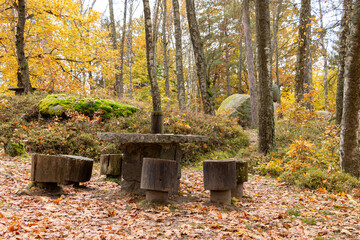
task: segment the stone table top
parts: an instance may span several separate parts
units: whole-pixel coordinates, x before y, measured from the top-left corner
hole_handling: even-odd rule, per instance
[[[97,135],[100,140],[106,141],[114,143],[128,144],[133,143],[180,143],[203,142],[208,142],[208,136],[191,135],[169,134],[148,134],[126,133],[122,133],[102,132],[98,132]]]

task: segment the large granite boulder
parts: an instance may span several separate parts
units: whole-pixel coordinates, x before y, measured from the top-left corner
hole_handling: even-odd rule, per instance
[[[250,95],[242,94],[233,94],[227,98],[223,101],[218,109],[218,113],[222,113],[229,114],[229,116],[233,118],[237,118],[239,122],[243,127],[248,126],[250,125],[251,121],[251,112]]]
[[[244,94],[233,94],[227,98],[223,101],[218,109],[218,113],[224,113],[229,114],[229,116],[233,118],[237,118],[240,125],[244,127],[250,126],[251,120],[251,114],[250,95]],[[273,100],[274,104],[281,102],[280,101],[280,91],[279,87],[275,84],[272,85]],[[274,109],[276,106],[274,105]]]

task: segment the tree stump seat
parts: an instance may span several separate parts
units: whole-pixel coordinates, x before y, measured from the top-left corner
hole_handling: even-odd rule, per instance
[[[106,177],[117,178],[121,178],[122,168],[122,163],[123,155],[121,154],[104,154],[100,156],[100,174],[102,175],[106,175]]]
[[[236,165],[234,160],[206,160],[203,162],[204,184],[204,188],[210,190],[210,201],[213,202],[223,204],[231,204],[231,189],[234,189],[236,186]]]
[[[92,172],[93,163],[93,159],[83,157],[79,156],[67,155],[45,155],[35,154],[32,156],[31,177],[31,181],[42,184],[50,186],[56,186],[61,183],[69,183],[77,185],[81,182],[86,182],[90,180]]]
[[[243,188],[244,182],[247,182],[248,180],[248,162],[238,159],[236,161],[235,159],[236,169],[236,186],[231,191],[231,197],[235,197],[235,198],[239,199],[243,197]]]
[[[167,202],[168,198],[169,191],[173,189],[177,179],[178,165],[176,161],[163,159],[153,158],[144,158],[143,160],[140,189],[145,189],[146,193],[146,200],[158,202]]]

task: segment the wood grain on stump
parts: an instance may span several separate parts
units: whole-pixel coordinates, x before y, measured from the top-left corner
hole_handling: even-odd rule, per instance
[[[101,175],[105,175],[108,177],[119,177],[121,176],[122,168],[122,160],[123,158],[122,154],[105,154],[100,156],[100,173]]]
[[[171,191],[174,187],[175,183],[177,179],[178,166],[177,161],[154,158],[144,158],[142,167],[141,180],[140,188],[146,190],[146,199],[154,201],[164,202],[164,196],[167,196],[169,191]]]
[[[225,204],[231,204],[231,189],[235,188],[236,184],[236,165],[234,160],[206,160],[203,162],[204,184],[204,188],[210,190],[210,201]]]
[[[42,155],[36,154],[32,156],[31,177],[31,181],[42,183],[72,183],[85,182],[90,180],[92,171],[93,163],[93,159],[78,156],[68,155],[61,155],[57,156],[51,155]]]
[[[248,164],[246,161],[240,160],[235,160],[236,166],[236,186],[231,191],[231,196],[239,199],[243,197],[243,190],[244,182],[248,181]]]

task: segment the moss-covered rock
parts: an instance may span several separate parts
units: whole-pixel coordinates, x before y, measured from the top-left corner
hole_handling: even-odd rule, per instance
[[[139,109],[128,105],[124,105],[118,102],[112,100],[95,98],[90,98],[78,99],[72,96],[67,95],[63,94],[57,94],[53,95],[49,95],[38,103],[39,114],[46,116],[61,116],[65,114],[67,110],[74,110],[85,115],[89,117],[93,117],[95,112],[98,112],[102,119],[108,119],[114,116],[116,117],[123,116],[128,116],[139,110]]]

